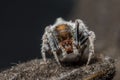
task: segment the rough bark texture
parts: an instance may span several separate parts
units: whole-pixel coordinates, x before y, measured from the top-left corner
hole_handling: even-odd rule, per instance
[[[105,80],[107,79],[109,80],[113,78],[115,71],[114,60],[110,58],[104,57],[106,58],[101,58],[103,59],[99,61],[91,64],[87,66],[83,65],[82,66],[78,65],[63,65],[62,67],[58,66],[58,64],[54,61],[50,59],[49,59],[47,64],[44,64],[42,60],[41,59],[37,59],[26,62],[27,63],[17,64],[17,65],[12,67],[9,69],[5,70],[0,73],[0,80],[99,80],[97,79],[101,80]]]

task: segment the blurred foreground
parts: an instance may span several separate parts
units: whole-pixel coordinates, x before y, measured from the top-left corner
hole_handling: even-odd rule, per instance
[[[11,68],[1,72],[0,75],[0,80],[74,80],[72,79],[77,80],[99,80],[97,79],[102,80],[108,80],[106,79],[111,80],[113,78],[115,71],[114,60],[109,58],[103,58],[102,61],[99,61],[94,63],[87,66],[82,66],[76,65],[76,66],[71,65],[71,66],[64,65],[64,67],[60,67],[56,62],[52,60],[48,60],[48,63],[46,64],[44,64],[42,60],[37,59],[26,62],[27,63],[18,64],[15,66],[11,67]]]

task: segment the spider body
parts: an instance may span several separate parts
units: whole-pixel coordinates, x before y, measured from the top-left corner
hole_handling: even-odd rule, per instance
[[[58,18],[54,25],[47,26],[45,29],[45,33],[43,34],[42,41],[42,46],[41,51],[43,60],[46,62],[46,54],[52,53],[54,55],[55,59],[60,66],[62,64],[59,62],[72,62],[80,60],[83,54],[87,54],[88,55],[88,59],[86,64],[89,64],[91,58],[94,53],[94,45],[95,35],[93,31],[89,31],[82,21],[79,19],[78,19],[74,22],[70,21],[66,21],[60,18]],[[85,52],[85,51],[88,46],[88,51],[90,52],[86,53]]]
[[[57,35],[56,35],[59,42],[58,45],[59,45],[65,49],[66,53],[72,53],[73,51],[72,44],[73,40],[72,39],[72,35],[68,25],[64,24],[60,25],[58,25],[55,30],[56,30]]]

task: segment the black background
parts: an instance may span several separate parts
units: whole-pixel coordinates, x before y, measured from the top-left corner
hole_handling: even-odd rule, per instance
[[[48,24],[53,24],[56,18],[59,17],[63,17],[64,19],[68,19],[67,18],[72,9],[74,5],[74,2],[71,0],[15,0],[7,0],[9,1],[4,0],[0,2],[0,68],[5,68],[10,66],[14,64],[11,63],[15,63],[27,61],[36,58],[41,58],[40,51],[41,37],[43,33],[45,26],[50,25]]]

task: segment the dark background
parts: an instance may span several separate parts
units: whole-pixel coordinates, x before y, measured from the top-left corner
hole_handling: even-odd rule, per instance
[[[43,33],[45,26],[52,24],[53,24],[57,17],[62,17],[66,19],[67,17],[74,5],[74,1],[70,0],[7,0],[9,1],[4,0],[0,2],[0,41],[0,68],[4,68],[13,65],[13,63],[16,63],[30,60],[36,58],[41,58],[40,49],[41,39],[41,35],[42,37]]]
[[[49,25],[54,23],[54,22],[58,17],[62,17],[66,20],[73,20],[73,21],[77,18],[78,18],[82,19],[84,23],[88,26],[90,30],[94,31],[96,35],[95,48],[95,53],[101,53],[116,59],[116,75],[114,79],[115,80],[119,80],[120,78],[119,76],[120,72],[120,21],[120,0],[18,0],[14,1],[10,0],[3,0],[5,1],[0,1],[0,69],[6,68],[14,64],[11,63],[16,63],[23,62],[37,58],[41,58],[40,50],[41,38],[43,34],[45,26]]]

